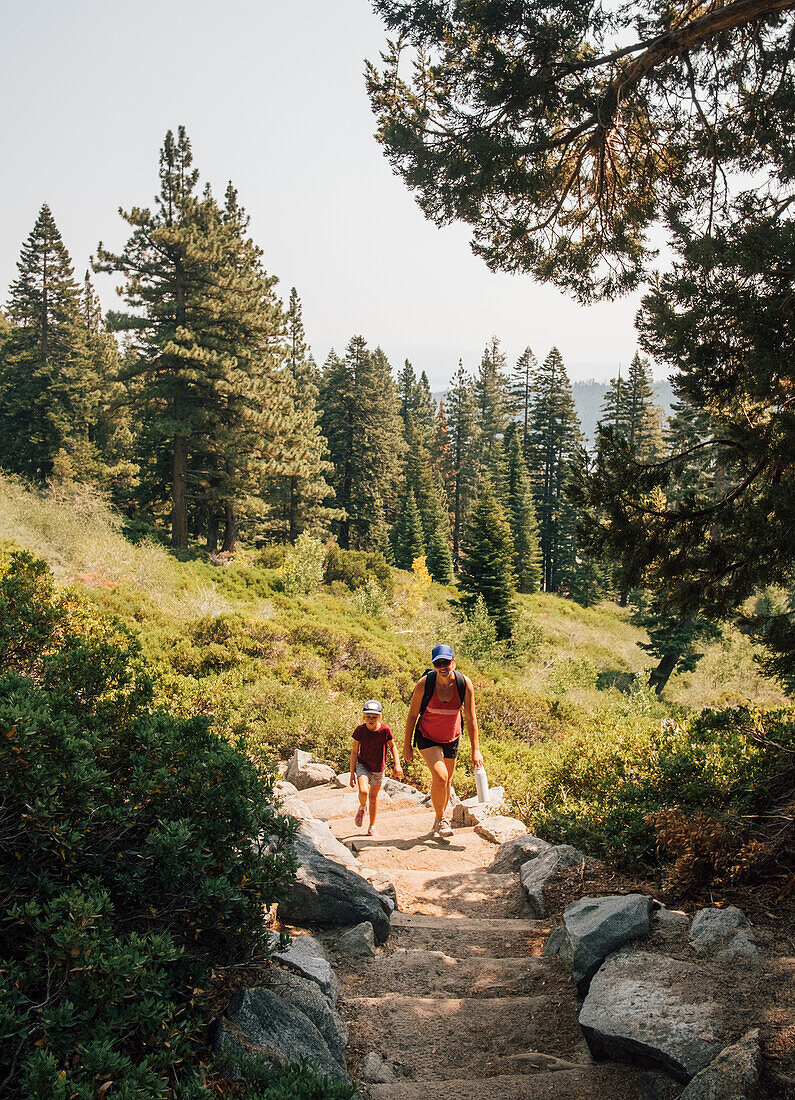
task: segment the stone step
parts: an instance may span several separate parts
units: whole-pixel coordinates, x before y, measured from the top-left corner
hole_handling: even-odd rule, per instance
[[[390,869],[387,876],[395,887],[398,899],[398,908],[405,912],[426,914],[431,916],[488,917],[516,917],[526,919],[532,915],[517,874],[491,874],[484,871],[474,871],[451,868],[447,870],[414,870]]]
[[[652,1095],[647,1091],[639,1092],[636,1076],[631,1070],[613,1065],[609,1067],[590,1067],[578,1069],[552,1071],[541,1069],[531,1075],[499,1075],[483,1078],[448,1079],[442,1080],[435,1074],[426,1078],[366,1086],[368,1100],[489,1100],[638,1100]]]
[[[405,836],[406,830],[398,825],[394,828],[395,836],[387,835],[389,826],[393,824],[389,818],[383,822],[379,818],[377,822],[378,835],[374,837],[356,835],[339,837],[366,868],[378,868],[388,875],[392,869],[453,871],[468,869],[486,870],[493,859],[494,846],[469,829],[457,830],[453,837],[448,840],[429,837],[413,838]]]
[[[538,920],[505,919],[497,918],[487,919],[445,916],[441,917],[396,911],[391,918],[392,930],[387,948],[440,950],[453,958],[482,957],[517,957],[541,954],[551,928],[550,922]]]
[[[588,1050],[577,1023],[576,1011],[563,1012],[545,995],[529,996],[452,998],[411,996],[395,993],[378,996],[346,996],[337,1008],[350,1026],[350,1040],[356,1052],[376,1051],[401,1078],[471,1079],[508,1073],[517,1075],[538,1073],[537,1062],[522,1056],[534,1051],[581,1066],[591,1064]]]
[[[468,957],[458,959],[438,950],[399,948],[388,953],[379,954],[375,959],[347,963],[345,968],[351,970],[345,981],[346,992],[374,996],[400,990],[427,997],[505,997],[517,995],[541,995],[572,1000],[572,1011],[577,1011],[570,977],[558,960],[538,956],[522,957]]]

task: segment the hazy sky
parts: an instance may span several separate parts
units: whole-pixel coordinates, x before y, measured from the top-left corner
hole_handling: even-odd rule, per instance
[[[29,4],[0,0],[3,28],[0,56],[3,162],[0,180],[0,300],[4,301],[21,247],[43,202],[49,203],[80,278],[98,241],[119,249],[128,235],[117,208],[151,204],[157,187],[157,155],[166,130],[184,123],[192,142],[195,165],[220,197],[229,178],[251,216],[251,230],[285,298],[294,284],[303,302],[305,326],[316,359],[321,363],[332,346],[341,352],[354,333],[382,346],[397,370],[407,355],[437,390],[445,387],[460,358],[473,371],[490,336],[500,336],[511,365],[528,344],[540,359],[556,343],[574,379],[607,378],[634,355],[637,297],[585,309],[550,287],[537,285],[528,277],[493,275],[470,251],[465,227],[437,228],[427,221],[373,139],[374,121],[363,86],[364,58],[376,59],[386,37],[367,0],[126,0],[36,0]],[[102,276],[96,280],[105,308],[114,306],[114,279]]]

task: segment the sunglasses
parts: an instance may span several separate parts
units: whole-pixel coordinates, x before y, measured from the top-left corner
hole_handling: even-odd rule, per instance
[[[446,660],[442,660],[433,663],[434,668],[439,671],[446,671],[450,669],[452,661]]]

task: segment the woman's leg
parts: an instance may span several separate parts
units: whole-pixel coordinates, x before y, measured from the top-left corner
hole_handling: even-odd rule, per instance
[[[435,813],[436,821],[444,818],[449,797],[451,772],[448,768],[448,763],[455,767],[455,760],[447,761],[444,757],[442,747],[432,746],[434,747],[419,749],[420,753],[431,771],[432,784],[431,791],[431,799]]]

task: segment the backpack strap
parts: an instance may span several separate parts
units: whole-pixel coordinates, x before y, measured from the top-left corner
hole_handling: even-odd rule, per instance
[[[428,669],[425,674],[425,683],[423,697],[420,706],[418,721],[423,714],[432,698],[436,683],[437,674],[435,669]],[[464,703],[466,692],[466,680],[463,674],[459,671],[455,669],[455,681],[461,705]]]

